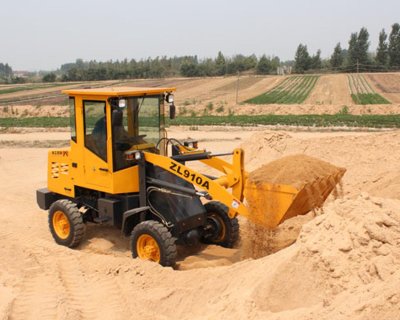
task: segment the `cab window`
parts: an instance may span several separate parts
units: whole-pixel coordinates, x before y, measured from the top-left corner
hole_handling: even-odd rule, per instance
[[[135,164],[130,161],[125,160],[125,152],[129,150],[144,150],[148,152],[153,152],[158,153],[156,146],[160,138],[160,96],[149,96],[147,97],[137,97],[119,98],[124,100],[122,107],[117,100],[111,101],[112,111],[112,133],[113,147],[114,171],[121,170]]]
[[[85,142],[85,147],[94,153],[98,156],[105,161],[107,161],[107,137],[106,114],[106,103],[103,101],[83,101],[84,116]]]
[[[71,139],[76,142],[77,142],[76,133],[76,122],[75,103],[75,99],[74,97],[70,97],[69,100],[70,122],[71,134]]]

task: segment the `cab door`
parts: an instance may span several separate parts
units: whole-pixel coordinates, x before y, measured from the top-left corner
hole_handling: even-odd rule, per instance
[[[106,107],[107,103],[103,100],[83,100],[82,102],[84,121],[84,146],[83,150],[85,182],[87,186],[96,190],[108,192],[112,189],[112,164],[111,153],[109,149],[111,139],[110,124],[110,115]]]

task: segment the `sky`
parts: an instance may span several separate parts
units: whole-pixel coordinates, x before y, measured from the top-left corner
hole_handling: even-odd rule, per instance
[[[393,23],[400,23],[400,0],[304,0],[300,1],[290,0],[196,0],[149,0],[145,1],[125,0],[4,0],[1,5],[0,18],[0,62],[7,63],[15,70],[55,70],[65,63],[73,62],[77,59],[103,61],[121,59],[137,59],[161,56],[197,55],[199,58],[216,57],[219,50],[228,57],[236,54],[277,55],[283,60],[293,59],[297,46],[301,43],[306,44],[311,55],[320,49],[323,57],[329,57],[338,41],[346,49],[351,32],[358,32],[361,27],[366,27],[370,33],[371,51],[376,49],[378,42],[378,34],[384,28],[388,34]]]

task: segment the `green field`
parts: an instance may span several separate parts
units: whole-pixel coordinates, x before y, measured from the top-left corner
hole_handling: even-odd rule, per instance
[[[244,102],[254,104],[299,104],[304,102],[307,98],[311,91],[314,87],[319,77],[314,75],[309,75],[305,76],[292,76],[287,78],[279,84],[267,92],[255,97]]]
[[[190,126],[213,125],[253,126],[262,125],[285,125],[296,126],[319,127],[355,127],[378,128],[400,128],[400,114],[390,115],[361,115],[339,114],[333,115],[266,115],[248,116],[244,115],[230,116],[213,116],[191,117],[181,117],[177,119],[167,121],[167,125],[186,125]],[[68,117],[33,117],[29,118],[0,118],[0,127],[68,127],[70,123]]]
[[[351,96],[354,102],[354,103],[362,105],[375,104],[390,104],[390,101],[389,101],[380,95],[375,92],[367,80],[366,80],[364,75],[356,74],[349,74],[348,77],[349,85]]]

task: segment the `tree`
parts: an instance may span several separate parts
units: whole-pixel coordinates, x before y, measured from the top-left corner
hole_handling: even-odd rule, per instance
[[[297,73],[303,73],[310,68],[311,60],[311,59],[308,52],[307,46],[300,43],[296,51],[295,57],[294,72]]]
[[[336,43],[338,44],[335,46],[333,54],[331,55],[330,62],[331,67],[337,69],[341,67],[343,63],[344,59],[343,51],[341,47],[340,43]]]
[[[385,66],[387,65],[388,61],[388,45],[386,39],[387,41],[387,34],[386,34],[384,29],[383,28],[379,35],[379,42],[375,59],[375,61],[378,65]]]
[[[273,57],[272,57],[271,61],[271,65],[272,71],[277,71],[277,70],[281,63],[279,57],[275,57],[277,56]]]
[[[9,81],[11,78],[13,74],[12,68],[6,63],[7,64],[0,63],[0,79],[5,79],[3,80]]]
[[[368,51],[370,43],[369,40],[369,34],[366,28],[361,28],[360,32],[358,33],[357,46],[357,52],[359,63],[365,65],[369,64],[369,60]]]
[[[389,38],[388,54],[389,58],[389,65],[392,67],[399,67],[400,65],[400,24],[396,23],[392,25],[392,29]]]
[[[43,82],[55,82],[56,80],[56,74],[54,73],[49,73],[45,75],[44,75],[42,79]]]
[[[198,65],[197,58],[193,59],[190,57],[189,57],[181,64],[180,71],[182,76],[189,77],[195,77],[199,75]]]
[[[349,42],[347,62],[350,71],[356,70],[361,65],[368,65],[370,62],[368,54],[369,44],[369,34],[366,28],[361,28],[360,33],[352,33]]]
[[[311,57],[310,62],[310,69],[315,70],[321,69],[322,63],[320,55],[321,55],[321,50],[317,50],[317,53]]]
[[[226,73],[226,61],[224,56],[220,50],[218,53],[218,55],[215,61],[216,70],[216,74],[219,76],[225,75]]]
[[[244,62],[245,66],[245,70],[250,70],[256,68],[258,61],[257,56],[254,54],[251,55],[246,57],[245,56]]]
[[[263,55],[259,60],[256,68],[257,74],[269,74],[272,70],[272,63],[271,59],[267,58],[266,55]]]
[[[349,43],[348,49],[347,60],[347,65],[352,67],[357,64],[358,60],[357,55],[357,42],[358,34],[356,33],[351,33],[350,39],[348,43]]]

